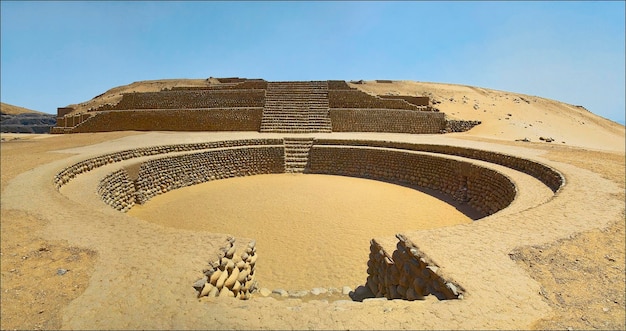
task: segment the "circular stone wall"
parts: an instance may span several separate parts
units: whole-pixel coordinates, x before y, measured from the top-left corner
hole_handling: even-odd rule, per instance
[[[302,289],[356,286],[363,283],[367,276],[366,268],[369,252],[365,248],[374,236],[392,236],[400,232],[469,223],[471,219],[452,206],[434,197],[413,189],[372,180],[326,175],[275,174],[233,178],[200,184],[179,189],[154,197],[144,205],[137,205],[129,211],[130,215],[152,222],[172,227],[229,234],[239,237],[256,239],[259,257],[255,274],[260,286],[269,288]]]

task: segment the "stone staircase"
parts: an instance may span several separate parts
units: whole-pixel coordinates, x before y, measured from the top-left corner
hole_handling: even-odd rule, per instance
[[[328,91],[328,81],[312,81],[310,82],[268,82],[266,91],[265,102],[260,132],[299,133],[332,132],[332,127],[329,114]]]
[[[303,173],[308,162],[310,150],[313,144],[314,138],[292,138],[283,138],[285,152],[284,156],[285,160],[285,173]]]

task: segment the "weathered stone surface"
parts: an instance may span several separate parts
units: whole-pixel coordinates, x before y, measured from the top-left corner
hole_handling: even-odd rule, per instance
[[[270,290],[266,288],[262,288],[259,290],[259,294],[264,297],[266,297],[270,295],[271,293],[272,295],[272,291],[270,291]]]

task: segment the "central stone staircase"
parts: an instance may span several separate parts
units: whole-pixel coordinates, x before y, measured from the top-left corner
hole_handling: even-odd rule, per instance
[[[314,138],[306,138],[283,138],[285,152],[284,156],[285,160],[285,173],[303,173],[308,162],[310,149],[312,148]]]
[[[301,133],[332,132],[332,127],[329,113],[328,90],[328,81],[311,81],[309,82],[268,82],[260,132],[266,132],[289,133]]]

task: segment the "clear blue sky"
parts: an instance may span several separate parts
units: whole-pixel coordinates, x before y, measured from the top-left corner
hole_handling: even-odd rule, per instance
[[[452,83],[484,87],[545,97],[585,107],[596,114],[623,123],[625,116],[625,5],[624,1],[604,2],[357,2],[181,2],[73,2],[31,2],[1,1],[1,102],[55,114],[56,108],[88,100],[111,88],[142,80],[177,78],[240,77],[280,80],[357,80],[386,79]]]

